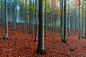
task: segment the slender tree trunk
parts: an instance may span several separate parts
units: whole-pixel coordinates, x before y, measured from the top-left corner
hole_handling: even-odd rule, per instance
[[[60,32],[61,30],[60,37],[62,34],[62,42],[64,40],[63,31],[63,0],[60,1],[61,5],[60,4],[61,9],[60,7],[61,14],[60,19],[61,17],[61,29]]]
[[[23,4],[23,10],[22,8],[23,12],[22,10],[22,17],[24,22],[24,3]],[[24,28],[24,24],[25,24],[23,21],[23,26]],[[24,2],[24,0],[22,1]]]
[[[52,22],[52,0],[51,1],[51,13],[50,24],[50,36],[51,34],[51,28],[52,24],[51,26]]]
[[[54,34],[54,26],[53,23],[54,25],[53,20],[54,19],[52,15],[52,34],[53,36]],[[52,8],[51,6],[52,9],[53,10],[53,1],[51,1],[52,3]],[[55,15],[53,14],[52,14],[54,12],[52,11],[53,12],[50,14]]]
[[[16,28],[16,0],[14,0],[14,2],[15,12],[14,17],[15,15],[14,20],[14,27],[13,34]]]
[[[33,36],[34,34],[34,0],[33,1]]]
[[[79,40],[80,38],[80,0],[79,1]]]
[[[55,31],[57,27],[57,18],[55,18]]]
[[[27,5],[26,4],[27,4],[27,0],[25,0],[25,18],[24,28],[24,32],[26,32],[26,9]]]
[[[53,23],[54,25],[53,20],[53,15],[52,17],[52,35],[54,35],[54,26]]]
[[[37,42],[38,32],[38,25],[37,14],[37,0],[35,0],[36,6],[35,4],[36,9],[35,12],[36,24],[36,28],[35,39],[34,41]]]
[[[66,0],[64,0],[64,39],[61,41],[66,42],[66,29],[67,31],[66,26]]]
[[[85,39],[86,39],[86,3],[85,3]],[[86,2],[86,1],[85,1]]]
[[[10,0],[10,22],[9,26],[11,26],[11,1],[13,0]]]
[[[60,15],[61,21],[61,29],[60,32],[61,30],[60,37],[62,34],[62,39],[63,37],[63,0],[60,1],[60,5],[61,9],[60,7],[61,17]]]
[[[40,54],[45,54],[44,45],[44,0],[39,0],[39,34],[38,43],[37,52]]]
[[[69,2],[70,4],[69,0],[68,1],[68,19],[69,17],[68,22],[68,36],[70,36],[70,14],[69,16],[70,12],[69,9],[70,11],[70,7]]]
[[[29,0],[30,4],[29,2],[29,8],[30,6],[29,10],[30,20],[29,31],[31,34],[31,17],[32,19],[31,10],[31,0]]]
[[[3,21],[3,5],[1,4],[1,21]],[[1,1],[2,4],[2,0]]]
[[[82,37],[84,37],[84,15],[82,15]],[[84,14],[84,10],[83,7],[84,5],[82,5],[82,14]],[[82,1],[83,3],[84,4],[84,0]]]
[[[75,11],[75,36],[77,36],[77,29],[76,24],[77,20],[76,15],[77,15],[76,8]]]
[[[7,13],[7,0],[5,0],[5,35],[4,39],[7,39],[8,37],[8,24]]]
[[[47,37],[47,10],[46,12],[47,8],[46,2],[48,1],[45,0],[45,37]]]

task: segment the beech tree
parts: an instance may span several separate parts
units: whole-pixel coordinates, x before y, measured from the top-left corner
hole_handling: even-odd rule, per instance
[[[36,9],[35,12],[36,24],[36,28],[35,39],[34,41],[37,42],[38,32],[38,24],[37,13],[37,0],[35,0],[35,5]]]
[[[34,34],[34,0],[33,1],[33,36]]]
[[[85,40],[86,38],[86,0],[85,2]]]
[[[48,1],[45,0],[45,37],[47,37],[47,10],[46,12],[47,8],[46,2]]]
[[[24,28],[24,32],[26,32],[26,10],[27,4],[27,0],[25,0],[25,17]]]
[[[32,17],[31,10],[31,0],[29,0],[29,14],[30,18],[29,21],[30,19],[29,28],[29,33],[31,33],[31,15]]]
[[[67,31],[66,26],[66,0],[64,0],[64,39],[63,37],[62,42],[66,42],[66,29]]]
[[[37,52],[40,54],[45,54],[46,53],[44,49],[44,0],[39,0],[39,32],[38,43]]]
[[[13,34],[16,28],[16,14],[17,10],[16,5],[16,0],[14,0],[14,5],[15,9],[14,18],[14,25]]]
[[[8,37],[8,24],[7,13],[7,0],[5,0],[5,35],[4,39],[7,39]]]
[[[80,0],[79,1],[79,40],[80,38]]]

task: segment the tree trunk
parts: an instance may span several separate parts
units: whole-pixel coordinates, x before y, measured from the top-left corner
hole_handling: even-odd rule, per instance
[[[14,27],[13,34],[16,28],[16,0],[14,0],[14,5],[15,9],[14,18]]]
[[[80,0],[79,1],[79,40],[80,38]]]
[[[39,0],[39,34],[38,43],[37,52],[40,54],[45,54],[44,45],[44,0]]]
[[[5,35],[4,39],[7,39],[8,35],[8,24],[7,13],[7,0],[5,0]]]
[[[31,21],[32,17],[31,12],[31,0],[29,0],[30,4],[29,2],[29,8],[30,6],[29,10],[30,20],[29,31],[31,34]]]
[[[10,22],[9,26],[11,26],[11,1],[13,0],[10,0]]]
[[[47,37],[47,14],[46,10],[47,10],[46,0],[45,1],[45,37]]]
[[[51,34],[51,28],[52,24],[51,26],[52,22],[52,0],[51,1],[51,13],[50,24],[50,36]]]
[[[66,26],[66,0],[64,0],[64,39],[61,41],[66,42],[66,29],[67,31]]]
[[[77,36],[77,28],[76,23],[77,25],[76,21],[77,23],[77,18],[76,17],[77,13],[76,10],[78,9],[75,9],[75,36]]]
[[[86,39],[86,3],[85,3],[85,39]],[[86,2],[86,1],[85,1]]]
[[[70,36],[70,14],[69,16],[70,12],[69,9],[70,11],[70,5],[69,4],[70,4],[69,0],[68,0],[68,19],[69,17],[68,22],[68,36]]]
[[[37,0],[35,0],[36,6],[35,4],[36,9],[35,12],[36,24],[36,28],[35,39],[34,41],[37,42],[38,32],[38,25],[37,14]]]
[[[61,0],[60,3],[60,7],[61,17],[60,15],[61,21],[61,28],[60,33],[61,31],[60,36],[62,35],[63,36],[63,0]],[[64,37],[62,37],[62,38],[63,38]]]
[[[3,21],[3,5],[1,4],[1,21]],[[4,1],[1,0],[1,1],[1,3]]]
[[[26,32],[26,9],[27,5],[26,4],[27,4],[27,0],[25,0],[25,18],[24,28],[24,32]]]
[[[34,0],[33,1],[33,36],[34,34]]]

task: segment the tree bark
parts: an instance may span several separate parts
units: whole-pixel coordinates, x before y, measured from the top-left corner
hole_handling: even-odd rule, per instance
[[[60,32],[61,30],[60,37],[62,34],[62,39],[63,37],[63,0],[61,0],[60,3],[60,7],[61,17],[60,15],[61,21],[61,29]]]
[[[61,41],[66,42],[66,30],[67,32],[66,25],[66,0],[64,0],[64,39]]]
[[[69,2],[70,4],[69,0],[68,1],[68,19],[69,17],[68,22],[68,36],[70,36],[70,14],[69,16],[70,12],[69,9],[70,11],[70,7]]]
[[[45,1],[45,37],[47,37],[47,10],[46,12],[47,9],[46,0]]]
[[[85,3],[85,39],[86,39],[86,3]],[[85,1],[86,2],[86,1]]]
[[[80,0],[79,1],[79,40],[80,38]]]
[[[14,20],[14,27],[13,34],[16,28],[16,9],[17,11],[16,6],[16,0],[14,0],[14,4],[15,10],[14,17],[15,15]]]
[[[36,6],[35,4],[36,9],[35,12],[36,24],[36,28],[35,39],[34,41],[37,42],[38,32],[38,24],[37,13],[37,0],[35,0]]]
[[[25,0],[25,18],[24,28],[24,32],[26,32],[26,9],[27,5],[26,4],[27,4],[27,0]]]
[[[30,6],[29,10],[30,22],[29,29],[29,33],[31,33],[31,17],[32,19],[31,10],[31,0],[29,0],[30,4],[29,2],[29,8]]]
[[[37,52],[40,54],[45,54],[44,45],[44,0],[39,0],[39,32],[38,43]]]
[[[7,13],[7,0],[5,0],[5,35],[4,39],[7,39],[8,37],[8,24]]]
[[[33,1],[33,36],[34,34],[34,0]]]

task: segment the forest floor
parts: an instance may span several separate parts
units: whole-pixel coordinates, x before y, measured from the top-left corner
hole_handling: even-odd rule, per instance
[[[36,51],[38,42],[34,42],[35,36],[35,34],[33,37],[33,35],[29,33],[29,28],[27,25],[27,32],[23,33],[23,26],[21,25],[17,25],[17,27],[15,31],[15,33],[13,33],[13,25],[9,26],[8,37],[8,39],[3,39],[5,34],[5,29],[2,25],[1,23],[0,25],[0,57],[86,57],[86,40],[84,39],[78,39],[78,36],[75,36],[75,35],[74,31],[73,34],[72,34],[68,37],[67,38],[67,43],[63,43],[61,40],[62,37],[60,37],[60,33],[57,34],[57,31],[54,31],[54,35],[51,35],[50,37],[50,31],[48,31],[48,36],[46,37],[44,37],[44,44],[45,50],[47,53],[43,55],[41,55],[36,52],[34,51]]]

